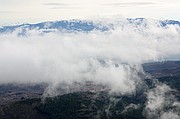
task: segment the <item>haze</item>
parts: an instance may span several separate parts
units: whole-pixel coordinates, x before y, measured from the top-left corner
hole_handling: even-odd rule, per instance
[[[147,1],[141,0],[0,0],[0,25],[5,25],[21,23],[32,23],[36,22],[53,20],[70,19],[91,19],[97,17],[106,17],[116,15],[120,15],[126,17],[139,17],[159,19],[171,19],[180,20],[180,13],[179,15],[180,7],[180,1],[178,0],[145,0]]]

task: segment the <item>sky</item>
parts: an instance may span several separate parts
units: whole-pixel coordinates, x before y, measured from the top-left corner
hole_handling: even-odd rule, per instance
[[[135,18],[140,17],[158,19],[168,19],[179,20],[180,22],[180,1],[178,0],[123,0],[0,0],[0,25],[4,25],[20,23],[35,23],[43,21],[49,21],[67,19],[91,19],[101,17],[105,17],[118,16]]]

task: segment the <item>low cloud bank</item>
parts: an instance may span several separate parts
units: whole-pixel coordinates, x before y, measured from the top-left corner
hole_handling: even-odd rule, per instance
[[[153,61],[174,60],[180,59],[180,27],[175,25],[169,25],[165,27],[160,27],[159,22],[152,20],[147,20],[142,24],[131,24],[124,19],[121,20],[103,21],[102,22],[115,25],[115,29],[103,32],[99,31],[92,31],[87,33],[79,32],[60,32],[60,31],[49,33],[42,33],[41,31],[31,30],[27,32],[27,37],[21,37],[17,36],[17,30],[11,34],[0,34],[0,84],[9,83],[40,83],[44,82],[50,84],[46,92],[52,93],[55,90],[62,84],[67,84],[66,88],[74,83],[82,83],[87,81],[91,81],[96,84],[106,86],[113,93],[121,94],[122,95],[134,93],[143,83],[144,72],[140,64]],[[154,115],[154,111],[158,110],[166,100],[163,91],[170,90],[169,88],[164,85],[155,87],[154,91],[149,91],[147,94],[148,101],[146,107],[148,115]],[[167,116],[173,115],[177,117],[173,112],[167,112],[162,114],[160,118],[169,117]]]
[[[16,31],[11,34],[4,34],[0,35],[0,83],[4,83],[17,82],[22,83],[35,82],[33,83],[44,82],[53,83],[57,84],[62,82],[71,83],[75,81],[80,82],[86,80],[88,80],[109,85],[113,90],[122,92],[123,93],[135,91],[136,81],[140,80],[141,77],[137,76],[138,72],[144,73],[141,67],[142,63],[153,61],[171,59],[179,59],[180,49],[180,28],[174,25],[170,25],[166,27],[160,27],[157,21],[150,20],[140,25],[130,23],[123,19],[118,21],[112,20],[112,24],[116,27],[112,30],[104,32],[94,31],[87,33],[78,32],[74,33],[58,32],[43,34],[39,31],[33,30],[28,31],[28,37],[19,37],[16,35],[18,31]]]

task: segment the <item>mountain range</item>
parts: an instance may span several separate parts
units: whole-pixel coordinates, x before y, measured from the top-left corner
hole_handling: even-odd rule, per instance
[[[29,30],[39,30],[43,32],[43,33],[47,33],[56,31],[60,31],[85,32],[89,32],[94,30],[98,30],[104,32],[102,31],[107,31],[114,28],[115,26],[115,24],[111,23],[105,24],[101,22],[98,22],[94,21],[71,19],[73,20],[68,20],[54,21],[44,22],[33,24],[27,24],[29,23],[24,24],[8,26],[0,26],[0,33],[11,33],[17,30],[19,30],[18,33],[18,35],[23,35]],[[148,19],[142,18],[137,18],[133,19],[131,18],[127,18],[126,21],[126,23],[134,24],[139,25],[145,24],[146,23]],[[168,25],[176,25],[180,26],[180,22],[179,21],[171,20],[166,20],[162,21],[157,21],[158,24],[159,22],[159,27],[165,27]]]

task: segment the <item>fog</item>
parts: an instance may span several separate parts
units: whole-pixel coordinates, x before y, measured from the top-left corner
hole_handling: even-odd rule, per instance
[[[170,88],[170,87],[165,84],[158,83],[155,88],[148,91],[147,94],[147,99],[148,99],[146,103],[145,111],[148,118],[151,119],[155,118],[160,119],[167,119],[171,118],[174,119],[178,119],[180,117],[179,113],[180,107],[180,102],[178,102],[173,94],[170,92],[174,90]]]
[[[19,37],[17,34],[18,30],[10,34],[0,34],[0,83],[8,83],[12,82],[21,83],[28,83],[30,82],[35,83],[42,82],[55,83],[55,84],[63,82],[71,83],[75,81],[80,82],[86,80],[88,80],[109,85],[113,90],[123,92],[131,92],[135,90],[136,84],[141,77],[137,76],[138,71],[143,73],[141,66],[142,63],[154,61],[161,61],[169,59],[178,59],[180,55],[180,27],[171,25],[166,27],[159,27],[158,21],[148,20],[144,23],[148,25],[141,25],[129,24],[125,19],[117,21],[112,20],[112,24],[115,24],[116,27],[112,30],[104,32],[96,31],[92,31],[88,33],[78,32],[64,32],[43,33],[40,31],[32,30],[28,31],[27,36]],[[105,20],[102,20],[103,23]]]
[[[49,86],[46,92],[52,93],[56,88],[62,84],[65,84],[70,87],[75,82],[84,83],[82,82],[91,81],[98,85],[107,86],[111,93],[114,93],[122,95],[129,94],[133,94],[137,89],[142,88],[144,73],[141,64],[154,61],[177,60],[180,58],[180,27],[175,25],[169,25],[165,27],[160,27],[159,23],[155,20],[146,20],[142,25],[131,24],[124,19],[119,20],[102,20],[101,22],[105,24],[114,24],[116,28],[103,32],[94,30],[90,32],[71,32],[61,31],[46,33],[36,30],[31,30],[27,32],[26,36],[18,36],[17,34],[19,30],[9,34],[0,34],[0,84],[11,83],[48,83]],[[160,110],[161,105],[165,103],[165,99],[166,97],[162,91],[166,91],[170,90],[169,87],[163,85],[155,87],[157,88],[146,93],[148,100],[146,105],[147,115],[154,115],[154,110]],[[166,112],[159,116],[160,119],[174,114],[174,117],[179,117],[173,112]]]

